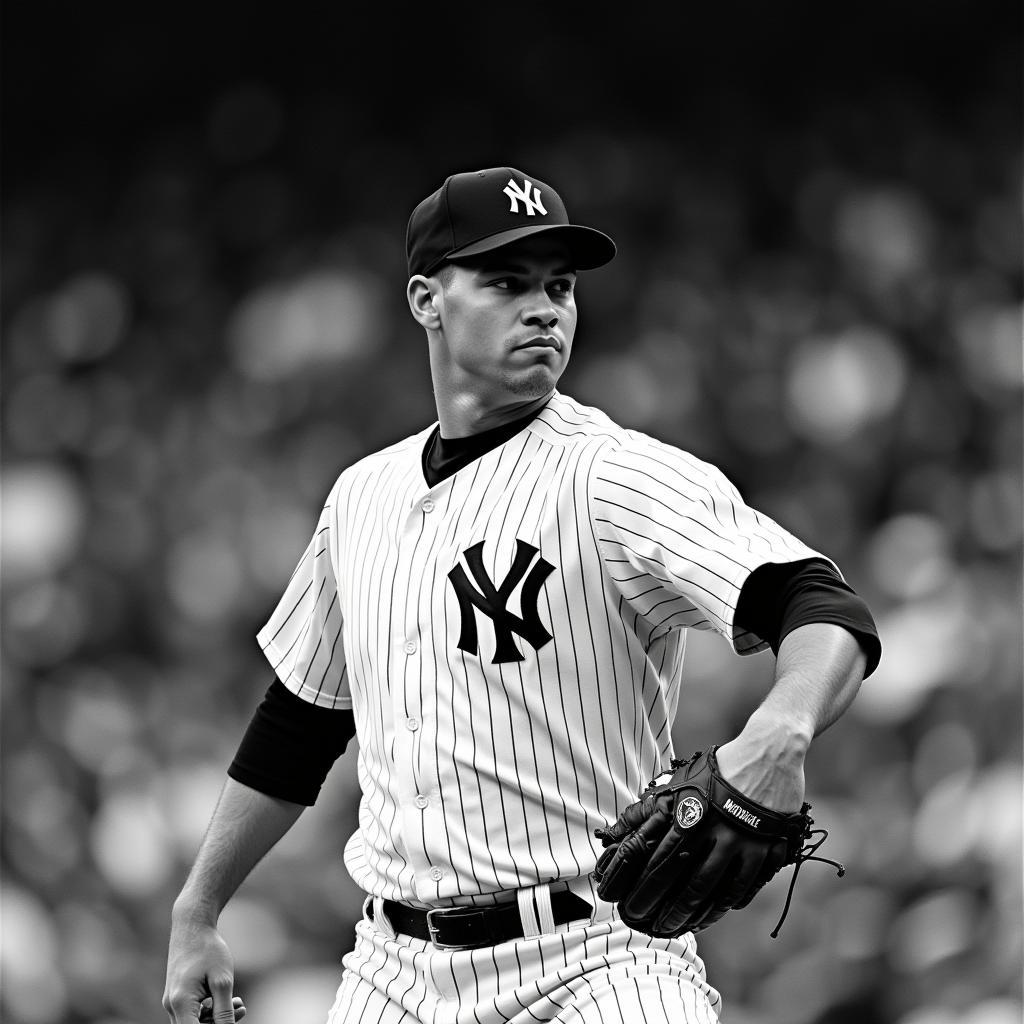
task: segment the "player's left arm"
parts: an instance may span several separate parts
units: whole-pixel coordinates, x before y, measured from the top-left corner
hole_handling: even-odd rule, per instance
[[[812,739],[835,721],[851,704],[864,677],[869,659],[860,641],[847,629],[832,623],[806,623],[787,633],[779,645],[774,684],[762,704],[751,714],[739,736],[717,748],[716,756],[722,776],[745,795],[772,809],[788,812],[799,809],[804,797],[804,761]]]

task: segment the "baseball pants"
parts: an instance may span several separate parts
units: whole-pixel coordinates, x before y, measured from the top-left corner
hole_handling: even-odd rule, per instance
[[[327,1024],[536,1024],[541,1021],[579,1024],[718,1024],[722,997],[708,983],[691,933],[676,939],[653,939],[629,928],[620,921],[613,906],[597,900],[588,886],[582,893],[597,909],[592,919],[545,929],[545,918],[550,921],[550,892],[546,884],[531,889],[538,913],[521,909],[526,935],[520,939],[469,951],[438,950],[428,942],[393,933],[377,902],[371,919],[369,899],[357,927],[355,948],[344,959],[345,971]]]

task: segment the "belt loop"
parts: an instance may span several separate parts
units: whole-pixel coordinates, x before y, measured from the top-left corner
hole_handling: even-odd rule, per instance
[[[524,937],[535,937],[541,934],[541,929],[535,912],[533,895],[534,887],[517,890],[517,900]]]
[[[384,909],[384,898],[380,896],[372,896],[373,908],[373,919],[378,929],[388,937],[393,939],[397,936],[395,930]]]
[[[544,934],[552,934],[556,929],[552,904],[550,887],[546,882],[533,887],[535,903],[537,910],[540,932]]]

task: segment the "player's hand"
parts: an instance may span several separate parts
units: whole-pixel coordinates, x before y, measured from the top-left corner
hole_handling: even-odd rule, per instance
[[[203,1024],[214,1021],[213,1008],[213,1001],[211,996],[203,1000],[200,1010],[199,1021]],[[240,1021],[246,1014],[246,1009],[240,997],[236,996],[232,998],[232,1006],[234,1013],[234,1021]]]
[[[245,1016],[246,1010],[241,999],[233,995],[234,965],[229,948],[213,925],[192,920],[177,921],[172,925],[163,1006],[173,1024],[233,1024]]]
[[[721,776],[744,795],[764,806],[780,813],[792,813],[798,811],[803,803],[805,792],[804,760],[806,747],[801,744],[792,745],[772,732],[763,724],[752,719],[740,735],[716,749],[716,759]]]

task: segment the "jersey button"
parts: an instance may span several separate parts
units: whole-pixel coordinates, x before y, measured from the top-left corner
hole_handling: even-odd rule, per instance
[[[427,797],[422,794],[418,794],[415,798],[415,806],[421,809],[425,809],[429,805],[429,801]]]
[[[439,867],[435,867],[431,869],[430,874],[431,879],[436,882],[441,880],[444,876],[444,870]]]
[[[418,730],[420,726],[420,723],[418,719],[410,716],[406,719],[405,724],[407,729],[414,732]]]
[[[409,640],[404,645],[404,650],[406,654],[411,655],[415,653],[417,649],[417,645],[415,641]]]
[[[435,507],[435,504],[432,499],[427,498],[422,502],[421,507],[425,513],[429,513],[433,511]]]

